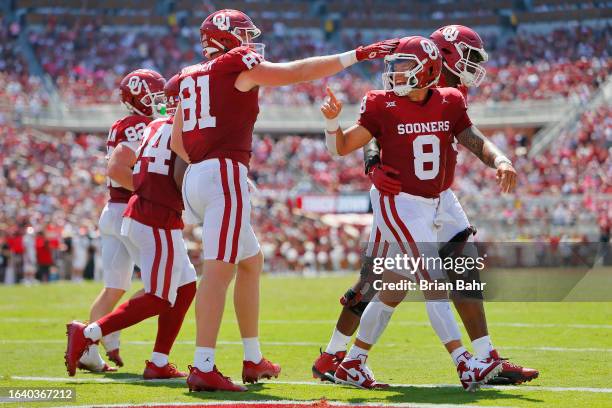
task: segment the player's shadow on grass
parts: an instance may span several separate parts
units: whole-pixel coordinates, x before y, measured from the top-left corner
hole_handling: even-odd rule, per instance
[[[486,388],[476,392],[467,392],[460,387],[443,386],[435,387],[395,386],[380,391],[392,394],[380,398],[380,402],[395,403],[409,402],[414,403],[459,404],[469,404],[477,402],[490,401],[497,401],[507,399],[519,400],[527,402],[542,402],[542,400],[512,393],[506,390],[501,390],[490,388]],[[370,402],[375,398],[375,394],[369,393],[368,397],[360,398],[349,398],[345,400],[350,403],[359,403]],[[520,386],[515,389],[520,390]]]
[[[313,388],[311,398],[290,398],[295,400],[314,401],[324,399],[330,401],[338,401],[350,403],[426,403],[469,404],[477,402],[508,400],[520,400],[526,402],[542,402],[542,400],[521,395],[511,394],[507,391],[489,388],[473,393],[469,393],[458,387],[452,387],[444,386],[427,388],[415,387],[391,387],[385,390],[367,391],[339,385],[337,387],[353,390],[357,392],[363,392],[363,397],[351,397],[343,396],[338,398],[341,393],[333,392],[334,386],[319,388]],[[184,395],[198,400],[219,400],[252,401],[262,400],[275,401],[286,400],[287,396],[279,396],[271,395],[269,391],[277,385],[273,384],[259,383],[252,385],[248,385],[248,392],[185,392]]]
[[[448,386],[428,387],[402,386],[393,386],[389,388],[375,391],[361,390],[352,387],[340,385],[327,385],[319,387],[313,387],[311,395],[307,398],[293,398],[299,400],[310,401],[324,399],[331,401],[341,400],[350,403],[365,403],[369,402],[392,403],[406,403],[470,404],[476,402],[510,400],[520,400],[526,402],[542,402],[542,400],[512,393],[508,390],[500,390],[492,388],[486,388],[474,393],[466,392],[459,387]],[[118,372],[94,375],[90,378],[101,377],[119,380],[128,380],[124,385],[128,386],[165,387],[184,391],[183,395],[199,400],[214,400],[254,401],[263,400],[278,401],[287,399],[286,395],[273,395],[273,391],[277,384],[261,383],[249,385],[247,392],[188,392],[184,379],[152,381],[144,381],[138,373]],[[359,394],[363,393],[363,397],[342,395],[345,391],[353,392]],[[520,391],[520,386],[515,389]]]

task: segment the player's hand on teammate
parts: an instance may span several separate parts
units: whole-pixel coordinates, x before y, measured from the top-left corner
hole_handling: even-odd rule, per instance
[[[394,176],[399,176],[399,171],[389,166],[379,164],[372,167],[368,175],[374,186],[384,195],[396,195],[400,193],[401,189],[401,182]]]
[[[395,38],[396,39],[390,39],[378,42],[365,46],[361,46],[356,49],[356,56],[358,61],[377,59],[382,58],[393,53],[399,43],[399,39]]]
[[[321,107],[321,111],[326,119],[330,120],[338,117],[343,107],[343,103],[337,99],[332,91],[329,86],[326,88],[327,98]]]
[[[517,183],[517,175],[516,171],[512,165],[508,163],[504,162],[497,167],[496,179],[499,186],[500,186],[503,193],[508,193],[512,192],[515,188]]]

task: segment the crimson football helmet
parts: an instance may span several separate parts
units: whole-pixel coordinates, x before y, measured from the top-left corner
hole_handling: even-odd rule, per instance
[[[131,112],[150,117],[158,114],[157,105],[163,102],[164,98],[164,86],[166,81],[158,72],[148,69],[139,69],[129,73],[121,80],[119,88],[121,101]]]
[[[251,41],[259,36],[261,32],[247,15],[241,11],[230,9],[224,9],[215,12],[208,16],[203,22],[200,27],[201,44],[206,58],[217,52],[225,52],[240,46],[248,46],[258,53],[263,56],[265,45],[262,43],[255,43]]]
[[[382,75],[383,85],[385,90],[392,90],[397,96],[403,96],[416,89],[422,89],[430,87],[437,83],[442,69],[442,58],[435,44],[430,40],[424,37],[418,36],[402,37],[399,43],[393,54],[386,56],[384,60],[385,64],[385,71]]]
[[[180,84],[179,82],[180,74],[176,74],[167,81],[164,87],[164,92],[166,100],[166,113],[169,115],[174,115],[176,111],[177,106],[180,100],[179,94],[180,92]]]
[[[484,44],[480,36],[471,28],[460,25],[449,25],[438,29],[431,34],[430,38],[437,46],[441,52],[444,60],[444,65],[447,69],[460,78],[462,85],[469,87],[476,87],[480,85],[486,76],[486,71],[482,64],[488,61],[488,56],[484,49]]]

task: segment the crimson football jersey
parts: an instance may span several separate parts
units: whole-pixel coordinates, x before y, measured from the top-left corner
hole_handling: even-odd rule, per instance
[[[151,122],[151,118],[140,115],[129,115],[122,119],[116,121],[110,128],[106,143],[107,151],[107,161],[116,147],[121,144],[125,145],[135,152],[138,148],[142,140],[144,131],[147,125]],[[124,188],[118,183],[107,177],[107,185],[109,189],[110,197],[110,202],[117,203],[127,203],[132,194],[132,192]]]
[[[458,151],[457,148],[457,141],[455,140],[452,145],[452,149],[448,153],[446,157],[445,172],[445,178],[443,184],[443,191],[451,187],[454,181],[455,167],[456,169]],[[468,88],[460,83],[456,88],[462,93],[467,105],[468,95]],[[446,82],[444,76],[445,75],[441,75],[438,83],[438,87],[447,87]]]
[[[460,91],[454,88],[433,88],[424,102],[418,103],[412,102],[407,96],[401,97],[390,91],[377,90],[368,92],[362,102],[361,113],[358,123],[367,129],[377,140],[381,148],[381,162],[398,170],[403,192],[429,198],[436,198],[444,188],[446,160],[456,135],[471,125],[464,98]]]
[[[138,150],[138,158],[133,170],[134,192],[123,215],[148,226],[165,229],[183,229],[182,219],[183,203],[180,187],[176,185],[174,178],[174,169],[177,156],[170,148],[170,141],[172,126],[172,118],[160,118],[150,123],[145,130],[143,142]]]
[[[263,57],[247,47],[238,47],[212,60],[187,67],[182,70],[180,76],[180,97],[183,116],[183,144],[192,164],[214,158],[229,158],[242,163],[248,167],[251,154],[253,128],[259,112],[258,95],[258,87],[246,92],[242,92],[235,88],[235,81],[240,73],[253,68],[263,61]]]

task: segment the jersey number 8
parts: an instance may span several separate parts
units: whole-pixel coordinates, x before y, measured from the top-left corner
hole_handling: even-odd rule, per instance
[[[420,135],[413,140],[414,166],[415,175],[421,180],[429,180],[433,179],[438,175],[440,166],[440,139],[436,136],[431,134],[429,135]],[[431,152],[424,152],[424,146],[429,145],[431,146]],[[430,168],[425,169],[425,163],[431,163]]]

